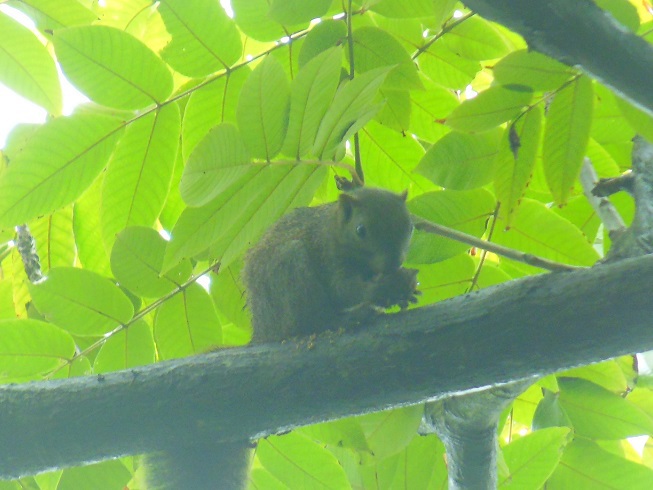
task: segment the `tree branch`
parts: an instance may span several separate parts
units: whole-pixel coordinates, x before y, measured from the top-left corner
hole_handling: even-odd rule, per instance
[[[411,215],[414,224],[416,229],[448,238],[494,253],[501,256],[536,267],[555,272],[564,271],[571,271],[584,268],[582,267],[556,262],[537,256],[516,250],[491,242],[476,237],[442,225],[434,223],[415,215]]]
[[[653,249],[653,145],[637,135],[634,140],[632,155],[633,168],[630,179],[632,184],[632,194],[635,201],[635,214],[631,225],[627,230],[616,237],[608,254],[603,260],[609,262],[652,253]]]
[[[0,478],[14,478],[53,469],[98,461],[112,457],[156,451],[171,444],[192,445],[199,435],[226,442],[261,436],[307,424],[403,405],[430,401],[484,387],[537,376],[638,351],[653,349],[650,321],[653,311],[648,284],[653,273],[653,257],[647,256],[580,271],[534,276],[399,314],[379,317],[369,328],[346,334],[328,333],[313,340],[232,349],[99,376],[0,386]]]
[[[653,49],[649,43],[627,30],[590,0],[549,0],[544,2],[540,0],[463,0],[467,6],[487,19],[500,23],[523,36],[530,47],[570,66],[576,67],[608,86],[615,92],[649,114],[653,116],[653,94],[649,82],[653,77]]]
[[[516,397],[528,388],[532,381],[526,380],[495,387],[488,390],[447,398],[434,403],[427,404],[423,423],[420,432],[425,433],[435,432],[445,445],[448,464],[448,490],[472,489],[477,490],[492,490],[497,488],[498,480],[497,468],[498,438],[498,424],[502,411],[510,405]]]
[[[595,191],[599,182],[598,176],[589,158],[585,157],[580,174],[580,179],[584,194],[588,201],[599,217],[605,228],[608,232],[611,239],[615,240],[617,237],[625,232],[627,228],[621,216],[613,204],[605,197],[598,195]]]

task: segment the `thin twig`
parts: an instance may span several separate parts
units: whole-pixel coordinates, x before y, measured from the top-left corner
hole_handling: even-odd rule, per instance
[[[518,251],[493,243],[488,242],[462,232],[440,225],[436,224],[417,216],[412,216],[416,229],[448,238],[494,253],[500,256],[546,270],[553,271],[572,271],[584,269],[586,267],[575,266],[556,262],[534,255]]]
[[[594,191],[599,179],[593,166],[590,159],[586,157],[581,168],[580,179],[584,193],[589,203],[596,212],[612,240],[617,236],[623,233],[627,228],[621,216],[617,210],[607,197],[600,197],[595,194]]]
[[[349,76],[350,80],[354,80],[355,72],[354,43],[352,25],[352,0],[348,0],[347,17],[348,42],[349,62],[350,67]],[[358,131],[354,135],[354,147],[355,169],[357,174],[358,180],[364,183],[364,174],[362,166],[360,150],[360,143]]]
[[[475,12],[469,12],[469,13],[444,26],[438,34],[437,34],[426,43],[417,50],[411,58],[413,61],[420,55],[429,49],[431,45],[444,35],[452,30],[457,26],[464,22],[476,14]]]
[[[599,197],[608,197],[616,193],[623,191],[633,194],[635,177],[631,169],[616,177],[599,179],[592,191],[592,195]]]
[[[476,286],[482,270],[483,266],[485,262],[488,251],[483,249],[481,253],[479,262],[469,288],[467,292],[473,291]],[[493,236],[501,203],[498,200],[491,217],[491,222],[489,231],[487,237],[487,242],[491,244],[492,236]]]
[[[88,354],[105,343],[109,338],[126,329],[173,297],[186,289],[201,277],[215,269],[215,264],[213,264],[181,285],[179,283],[174,290],[161,297],[141,310],[136,314],[127,322],[118,326],[113,330],[102,337],[81,351],[48,374],[45,379],[50,379],[55,374],[66,367],[71,365],[76,360]]]

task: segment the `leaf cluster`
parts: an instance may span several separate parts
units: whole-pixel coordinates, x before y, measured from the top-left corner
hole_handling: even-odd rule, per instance
[[[600,177],[614,176],[630,166],[631,139],[636,132],[653,137],[651,118],[576,70],[530,50],[518,36],[467,11],[455,1],[334,2],[323,0],[232,0],[229,12],[216,0],[108,0],[104,2],[10,0],[6,5],[25,14],[35,25],[31,30],[0,10],[0,82],[47,111],[45,124],[17,126],[4,146],[0,171],[0,382],[7,383],[102,373],[246,343],[251,334],[239,275],[243,254],[268,226],[292,208],[334,200],[333,175],[345,175],[362,163],[367,184],[409,193],[409,209],[420,217],[524,252],[575,265],[592,265],[610,245],[577,180],[584,155],[592,158]],[[597,481],[607,487],[650,488],[653,477],[650,438],[641,454],[635,453],[625,438],[653,434],[653,391],[639,379],[631,356],[544,379],[523,394],[507,414],[502,433],[501,487],[596,488]],[[259,442],[251,480],[252,488],[442,488],[447,479],[442,444],[433,436],[418,436],[419,406],[304,428]],[[408,260],[419,269],[423,305],[537,272],[533,268],[475,250],[448,239],[416,231]],[[101,488],[137,488],[139,472],[130,458],[0,484],[41,488]],[[32,285],[26,278],[18,251],[12,247],[15,226],[25,224],[32,230],[45,280]],[[626,2],[599,2],[634,32],[646,32],[645,14]],[[70,114],[63,114],[62,87],[65,78],[89,99]],[[615,205],[626,216],[632,215],[632,202],[616,198]]]

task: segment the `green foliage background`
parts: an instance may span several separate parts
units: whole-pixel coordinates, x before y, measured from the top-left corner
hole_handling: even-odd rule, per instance
[[[245,344],[251,335],[239,275],[243,253],[271,223],[293,207],[326,202],[335,198],[334,174],[347,176],[352,166],[356,131],[367,184],[410,193],[409,209],[424,218],[519,250],[574,265],[591,266],[610,245],[577,180],[583,156],[589,156],[601,177],[614,176],[630,166],[631,139],[636,132],[653,139],[653,122],[597,82],[528,48],[520,37],[469,12],[453,0],[389,0],[353,2],[349,25],[346,2],[323,0],[232,0],[233,17],[215,0],[78,0],[11,0],[3,3],[28,15],[37,26],[34,33],[0,10],[0,82],[49,111],[46,124],[17,126],[2,152],[0,175],[0,383],[12,383],[107,372],[204,352],[211,347]],[[626,357],[544,378],[518,398],[502,423],[500,488],[538,489],[653,488],[653,445],[649,440],[639,455],[625,438],[653,435],[653,395],[651,379],[638,374],[635,357]],[[422,407],[412,407],[308,427],[258,442],[250,488],[386,488],[435,489],[447,486],[443,445],[433,436],[417,436]],[[420,272],[422,305],[540,271],[445,239],[417,232],[408,259]],[[138,458],[125,458],[0,484],[4,488],[77,489],[140,488]],[[29,224],[47,280],[30,285],[13,242],[16,225]],[[641,6],[618,0],[598,2],[632,31],[650,38],[651,16]],[[55,66],[91,101],[62,116],[61,77]],[[619,196],[614,203],[626,218],[632,215],[632,202]]]

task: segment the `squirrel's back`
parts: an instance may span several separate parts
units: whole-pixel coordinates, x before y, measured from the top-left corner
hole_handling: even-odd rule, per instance
[[[361,318],[376,305],[400,304],[398,297],[412,297],[416,284],[413,274],[405,279],[401,295],[393,290],[392,282],[396,282],[395,274],[403,275],[401,267],[412,232],[412,226],[405,202],[405,196],[378,189],[362,188],[341,194],[338,202],[314,207],[295,209],[275,223],[248,253],[245,260],[244,277],[247,290],[247,304],[252,316],[253,342],[272,341],[316,333],[341,326],[352,318],[351,311],[358,309]]]

